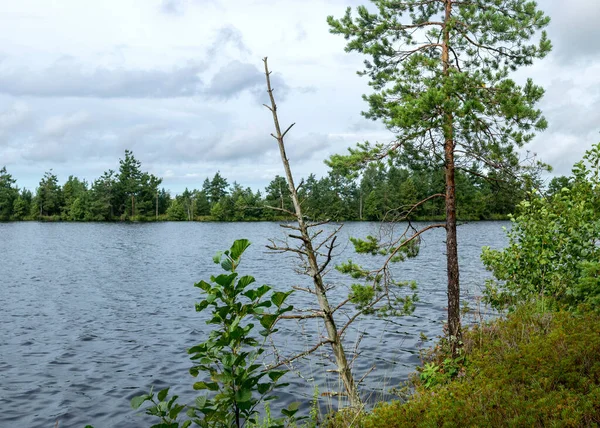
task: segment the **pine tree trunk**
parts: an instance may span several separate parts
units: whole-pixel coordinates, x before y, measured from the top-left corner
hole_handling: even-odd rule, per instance
[[[446,112],[444,119],[445,184],[446,188],[445,198],[446,212],[446,238],[448,293],[448,333],[453,355],[456,355],[460,342],[461,336],[460,313],[460,295],[459,272],[457,241],[456,206],[456,194],[454,148],[453,117],[452,112]],[[445,0],[445,16],[443,34],[443,42],[442,57],[444,78],[448,78],[450,71],[449,47],[450,39],[448,24],[451,17],[452,0]]]

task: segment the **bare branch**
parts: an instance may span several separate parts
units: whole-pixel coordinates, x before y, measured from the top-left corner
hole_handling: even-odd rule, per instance
[[[439,227],[445,228],[447,225],[440,223],[436,224],[432,224],[420,230],[408,239],[404,241],[397,247],[392,252],[386,260],[383,266],[387,266],[391,260],[397,253],[400,249],[418,237],[423,233],[429,230],[436,228],[441,228]],[[382,272],[383,268],[378,271],[378,272]]]
[[[330,223],[330,220],[328,219],[326,220],[325,220],[317,222],[307,223],[306,227],[308,228],[315,227]]]
[[[323,345],[329,344],[333,341],[327,339],[318,343],[311,348],[303,352],[272,365],[270,365],[262,371],[268,371],[274,369],[283,365],[287,365],[291,362],[310,354],[314,352]]]
[[[282,138],[284,138],[288,132],[295,124],[296,123],[292,123],[283,133],[281,137]]]
[[[331,243],[328,248],[328,252],[326,260],[321,266],[318,271],[320,275],[326,268],[329,264],[332,258],[332,251],[334,247],[335,240],[337,239],[337,236],[333,236]]]
[[[283,228],[285,228],[299,231],[300,229],[299,227],[294,225],[288,224],[280,224],[279,226]]]
[[[319,313],[307,314],[303,314],[282,315],[277,319],[297,319],[302,320],[306,319],[323,318],[324,316],[322,313],[318,312]]]
[[[283,212],[291,216],[295,216],[295,213],[291,211],[284,208],[277,207],[265,205],[265,208],[271,209],[277,211]]]

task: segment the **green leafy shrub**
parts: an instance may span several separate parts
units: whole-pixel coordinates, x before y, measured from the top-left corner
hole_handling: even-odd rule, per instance
[[[360,415],[336,415],[334,426],[347,426],[352,418],[353,426],[366,428],[395,427],[522,426],[544,427],[549,426],[598,426],[600,422],[600,314],[589,312],[576,315],[565,311],[540,313],[533,306],[519,308],[503,320],[469,330],[464,335],[464,354],[466,363],[463,374],[448,383],[435,386],[427,385],[415,377],[414,394],[407,403],[397,401],[379,404],[371,413]]]
[[[573,175],[569,180],[571,185],[547,198],[537,193],[519,205],[519,214],[512,219],[512,229],[508,232],[509,244],[503,251],[492,250],[488,247],[483,249],[482,259],[486,267],[493,272],[496,279],[488,282],[485,294],[487,301],[497,308],[513,308],[521,302],[550,297],[555,301],[573,308],[584,302],[592,303],[600,301],[600,198],[600,143],[584,154],[584,160],[574,166]]]
[[[202,427],[238,427],[257,424],[258,404],[277,398],[273,394],[275,389],[287,385],[279,381],[287,371],[267,368],[258,361],[265,351],[265,340],[276,331],[275,324],[281,315],[294,308],[284,304],[291,292],[271,292],[271,287],[265,285],[255,288],[250,287],[256,280],[251,276],[239,277],[237,271],[242,255],[251,243],[247,240],[236,240],[229,250],[217,254],[213,260],[227,272],[210,278],[210,283],[202,280],[194,285],[204,293],[204,300],[196,304],[196,311],[200,312],[212,308],[212,316],[206,323],[215,326],[206,341],[187,350],[195,364],[189,371],[195,378],[203,374],[203,379],[193,384],[194,390],[205,390],[206,394],[197,398],[193,405],[178,405],[176,395],[169,397],[169,389],[164,389],[155,396],[152,391],[148,394],[132,398],[131,405],[136,409],[146,402],[151,404],[144,410],[147,414],[159,417],[162,423],[152,426],[158,428],[180,428],[178,417],[186,407],[188,419],[181,422],[181,427],[186,428],[193,423]],[[284,418],[274,419],[269,417],[266,424],[270,427],[283,427],[286,418],[293,418],[298,409],[298,403],[293,403],[282,411]],[[263,329],[257,335],[253,334],[255,325],[252,320],[257,321]],[[257,339],[262,336],[262,343]]]

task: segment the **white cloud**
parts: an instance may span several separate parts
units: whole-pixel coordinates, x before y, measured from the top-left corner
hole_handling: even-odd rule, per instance
[[[14,128],[22,124],[30,117],[31,113],[29,106],[25,103],[21,101],[17,101],[12,105],[5,110],[0,112],[0,133],[1,133]]]
[[[0,158],[22,186],[34,188],[45,170],[53,167],[61,180],[72,174],[91,181],[109,168],[116,168],[125,148],[132,149],[145,168],[165,178],[164,185],[177,193],[187,187],[200,187],[204,178],[219,170],[232,182],[263,188],[274,175],[282,173],[275,142],[270,136],[273,127],[271,113],[260,105],[266,101],[262,57],[269,56],[282,126],[297,122],[289,136],[289,155],[296,175],[327,173],[321,160],[362,140],[389,142],[391,136],[379,123],[365,120],[359,113],[367,108],[360,95],[370,92],[366,79],[354,73],[363,66],[361,55],[344,53],[344,38],[330,34],[325,20],[327,15],[342,16],[346,7],[362,4],[368,0],[327,0],[282,1],[268,0],[107,0],[100,2],[61,0],[60,14],[50,1],[22,0],[3,4],[0,27]],[[583,151],[598,139],[600,102],[600,37],[600,3],[596,0],[547,0],[539,3],[553,18],[548,32],[556,48],[546,59],[518,72],[517,79],[532,78],[548,90],[541,106],[550,124],[548,131],[538,136],[530,146],[544,160],[554,164],[558,173],[567,173]]]
[[[59,116],[52,116],[45,121],[40,132],[42,136],[49,137],[62,137],[71,130],[77,129],[86,124],[89,120],[89,115],[84,112],[79,112],[71,115]]]

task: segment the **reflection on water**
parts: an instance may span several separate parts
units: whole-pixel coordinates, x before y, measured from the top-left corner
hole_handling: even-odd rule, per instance
[[[208,332],[204,315],[193,311],[200,292],[192,284],[220,271],[212,262],[213,253],[226,248],[237,238],[248,238],[254,243],[246,253],[240,272],[281,289],[309,283],[309,279],[295,274],[296,260],[289,256],[269,253],[265,248],[268,238],[283,237],[283,230],[275,223],[226,223],[84,224],[0,223],[0,278],[2,294],[0,349],[0,426],[31,427],[50,427],[59,419],[61,428],[91,424],[97,427],[146,427],[155,420],[134,414],[129,405],[129,398],[148,391],[152,384],[157,389],[168,386],[186,402],[194,398],[186,349],[204,339]],[[418,363],[419,332],[433,338],[441,333],[446,304],[445,249],[443,230],[434,230],[425,235],[420,255],[394,267],[396,279],[417,280],[421,300],[413,316],[385,321],[371,317],[362,318],[347,338],[346,348],[352,351],[360,331],[362,352],[354,364],[357,379],[374,367],[364,384],[364,393],[375,400],[384,390],[403,381]],[[468,298],[478,296],[487,275],[479,259],[481,246],[501,247],[506,244],[501,222],[463,224],[459,229],[459,247],[463,295]],[[322,391],[339,389],[336,377],[324,371],[331,368],[329,349],[323,348],[321,353],[294,366],[299,373],[286,376],[290,386],[279,394],[283,404],[301,399],[307,412],[315,385]],[[295,322],[281,323],[277,342],[283,353],[289,355],[312,346],[320,333],[315,321],[300,325]],[[375,267],[375,259],[353,256],[351,247],[346,244],[348,236],[361,236],[378,231],[377,223],[348,223],[342,229],[336,256],[338,261],[352,258]],[[337,302],[345,296],[349,280],[333,270],[326,278],[329,283],[341,284],[332,297]],[[289,299],[297,307],[314,307],[311,296],[296,293]]]

